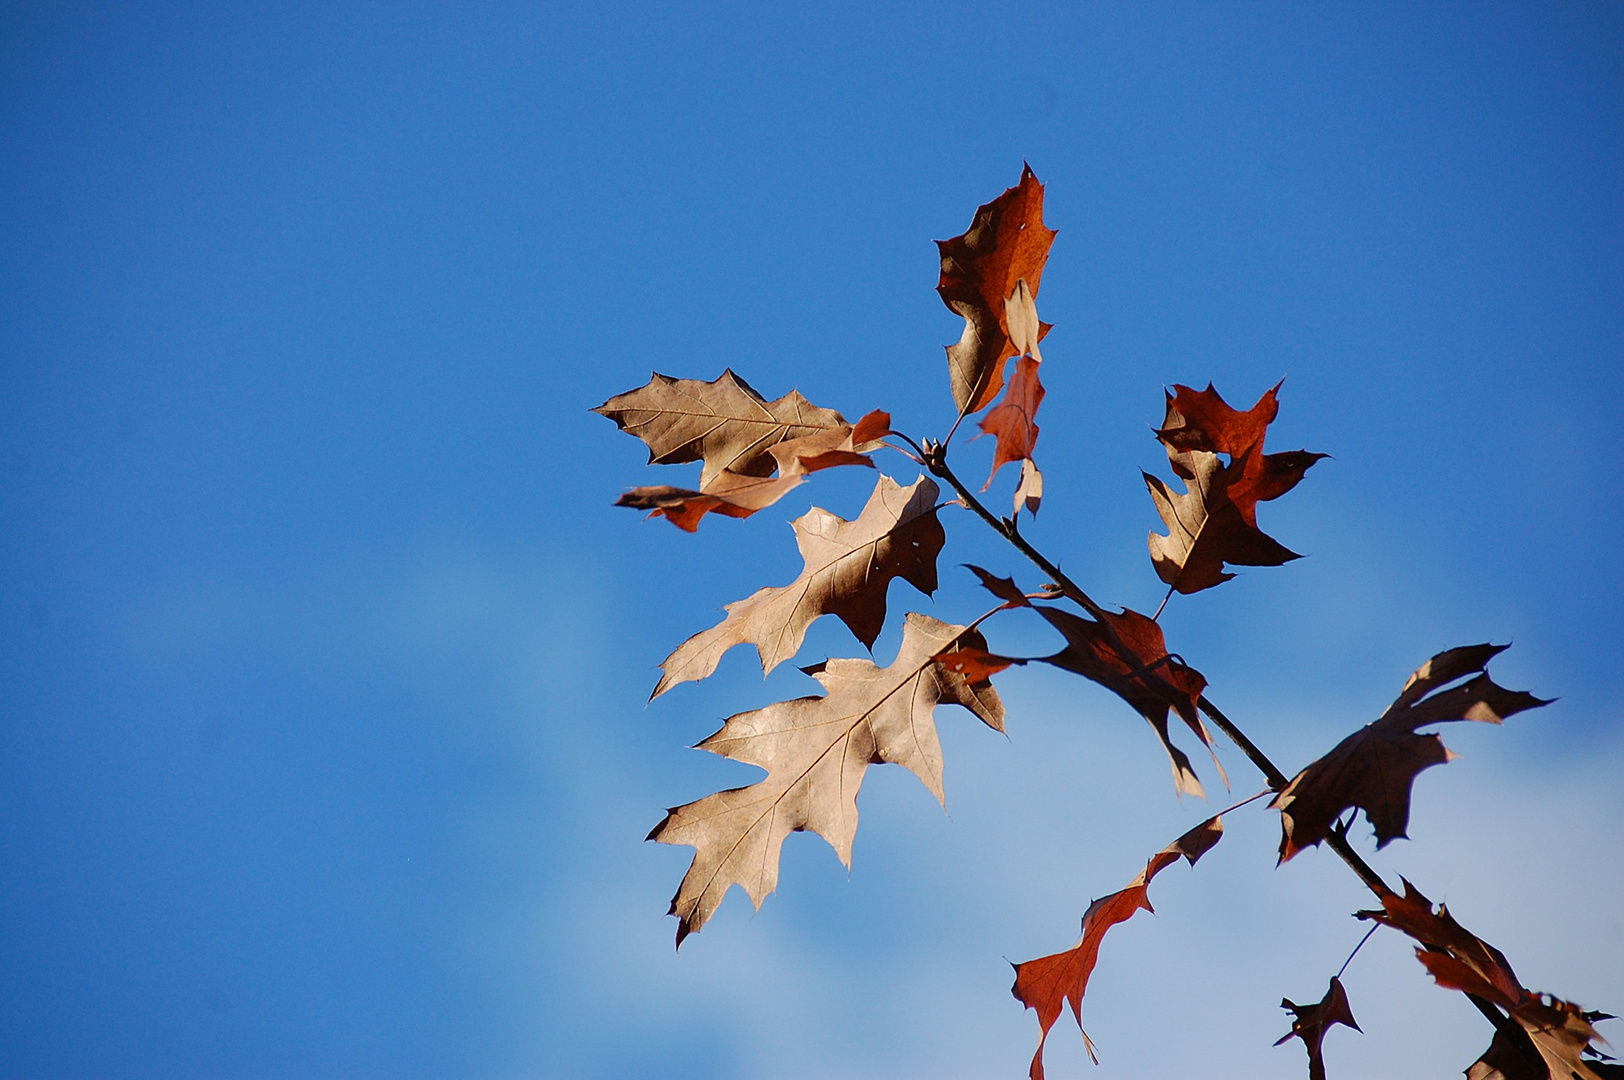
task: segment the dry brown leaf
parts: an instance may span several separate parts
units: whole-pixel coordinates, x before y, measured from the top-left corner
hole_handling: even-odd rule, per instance
[[[1602,1080],[1615,1074],[1614,1067],[1585,1056],[1600,1054],[1594,1045],[1603,1042],[1592,1023],[1606,1014],[1585,1011],[1573,1003],[1525,989],[1502,953],[1461,926],[1441,904],[1437,908],[1406,879],[1402,896],[1393,893],[1383,898],[1383,911],[1360,911],[1357,916],[1395,928],[1421,943],[1415,954],[1440,986],[1472,994],[1504,1009],[1523,1031],[1545,1065],[1543,1071],[1512,1041],[1498,1033],[1487,1052],[1466,1073],[1471,1080],[1501,1076],[1514,1080],[1530,1077],[1570,1080]]]
[[[1012,578],[998,577],[981,567],[973,564],[964,564],[966,568],[976,575],[983,587],[1005,602],[1006,607],[1028,607],[1032,606],[1029,600]]]
[[[1039,433],[1035,415],[1045,395],[1039,376],[1039,362],[1025,356],[1016,361],[1015,372],[1010,380],[1003,400],[980,421],[982,432],[997,437],[992,469],[983,490],[990,486],[999,469],[1005,464],[1030,459]]]
[[[1180,593],[1191,593],[1214,586],[1234,576],[1224,571],[1224,565],[1275,566],[1299,557],[1257,528],[1255,504],[1285,495],[1323,454],[1300,451],[1264,454],[1265,431],[1278,412],[1276,385],[1245,413],[1230,408],[1211,386],[1200,392],[1179,385],[1167,398],[1166,417],[1157,435],[1165,445],[1174,471],[1185,483],[1186,491],[1179,494],[1157,477],[1143,475],[1168,534],[1150,533],[1148,543],[1158,576]],[[1231,455],[1227,466],[1217,455]]]
[[[1357,1031],[1361,1030],[1354,1018],[1343,986],[1338,978],[1333,977],[1323,998],[1317,1004],[1300,1006],[1287,999],[1282,999],[1282,1008],[1294,1012],[1295,1018],[1289,1032],[1275,1043],[1276,1047],[1295,1037],[1303,1041],[1308,1055],[1310,1080],[1326,1080],[1322,1043],[1328,1028],[1339,1023]]]
[[[1068,1003],[1081,1030],[1080,1008],[1104,935],[1110,928],[1132,917],[1139,910],[1153,911],[1147,892],[1149,882],[1164,868],[1183,857],[1192,865],[1221,839],[1223,829],[1220,816],[1202,822],[1152,857],[1139,875],[1125,889],[1093,901],[1084,916],[1080,941],[1067,951],[1014,965],[1017,977],[1011,993],[1028,1008],[1037,1010],[1041,1029],[1040,1040],[1029,1071],[1031,1080],[1044,1079],[1043,1053],[1048,1033]],[[1098,1060],[1089,1036],[1083,1031],[1084,1043],[1092,1059]]]
[[[978,209],[966,234],[939,243],[941,266],[938,291],[947,307],[967,320],[960,342],[947,348],[952,394],[960,413],[974,413],[992,403],[1002,384],[1004,362],[1018,352],[1010,339],[1007,304],[1024,280],[1028,294],[1035,298],[1054,234],[1042,221],[1043,188],[1029,167],[1024,167],[1019,184]],[[1041,338],[1046,329],[1040,325],[1035,336],[1023,328],[1025,336]]]
[[[649,516],[663,516],[685,531],[695,532],[704,514],[714,512],[737,518],[746,517],[778,501],[786,493],[803,482],[804,476],[756,477],[725,471],[716,476],[707,491],[695,491],[664,485],[639,487],[627,490],[614,505],[650,510]]]
[[[1436,734],[1417,734],[1417,728],[1431,724],[1466,720],[1498,724],[1509,715],[1549,703],[1529,694],[1500,688],[1486,673],[1487,662],[1506,647],[1485,644],[1453,649],[1436,655],[1412,675],[1400,695],[1379,719],[1350,735],[1329,752],[1299,773],[1271,804],[1282,813],[1281,863],[1324,839],[1344,812],[1358,807],[1375,830],[1378,848],[1406,835],[1412,784],[1422,770],[1448,761],[1453,757]],[[1451,685],[1471,675],[1464,684]]]
[[[672,378],[655,372],[646,386],[613,397],[594,411],[614,421],[619,428],[643,440],[649,447],[651,464],[671,464],[703,460],[700,490],[707,490],[712,480],[725,470],[746,476],[769,476],[775,468],[770,450],[779,443],[834,430],[850,430],[840,413],[812,405],[797,390],[769,402],[729,369],[712,382]]]
[[[723,622],[686,640],[661,664],[663,674],[652,696],[658,696],[677,684],[710,676],[727,649],[748,642],[757,647],[765,673],[796,654],[811,621],[824,614],[836,614],[865,646],[871,646],[884,624],[888,583],[897,576],[929,595],[937,585],[936,558],[946,539],[934,507],[940,488],[924,476],[906,489],[882,474],[859,518],[849,522],[816,506],[792,523],[805,567],[790,585],[764,588],[747,598],[727,605]]]
[[[1204,797],[1204,791],[1186,755],[1170,739],[1168,712],[1171,707],[1211,752],[1212,740],[1199,716],[1196,706],[1207,683],[1201,674],[1168,654],[1161,628],[1156,622],[1130,609],[1118,614],[1106,613],[1117,642],[1138,661],[1132,665],[1124,658],[1101,623],[1085,620],[1059,608],[1039,607],[1038,612],[1067,638],[1067,648],[1043,661],[1080,674],[1117,694],[1149,722],[1170,758],[1177,792]]]
[[[742,885],[757,908],[776,887],[781,845],[790,832],[812,830],[828,841],[848,868],[858,819],[857,795],[869,764],[894,763],[913,771],[940,801],[944,800],[941,751],[932,712],[938,703],[963,705],[994,730],[1003,731],[1003,707],[990,683],[953,674],[934,658],[958,644],[986,651],[980,634],[910,612],[897,660],[883,670],[866,659],[832,659],[812,670],[827,695],[795,699],[731,717],[700,748],[769,770],[766,778],[748,787],[720,792],[668,812],[648,837],[663,843],[694,846],[696,855],[672,902],[671,913],[680,919],[676,943],[705,925],[731,886]]]

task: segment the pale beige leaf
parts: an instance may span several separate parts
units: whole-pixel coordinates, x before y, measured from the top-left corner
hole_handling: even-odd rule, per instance
[[[1043,360],[1039,347],[1042,326],[1035,305],[1035,298],[1024,277],[1017,282],[1015,290],[1005,301],[1005,318],[1010,344],[1018,355],[1026,355],[1040,362]]]
[[[859,518],[849,522],[815,506],[793,524],[805,568],[789,586],[763,588],[748,598],[727,605],[723,622],[686,640],[661,665],[663,674],[652,695],[658,696],[679,683],[703,678],[713,673],[723,654],[737,644],[755,644],[766,673],[796,654],[813,619],[835,613],[866,646],[872,646],[884,624],[888,583],[898,576],[928,595],[936,588],[936,558],[946,540],[934,507],[940,488],[924,476],[906,489],[882,474]]]
[[[1040,507],[1043,494],[1043,477],[1032,459],[1027,458],[1022,461],[1021,479],[1014,496],[1014,514],[1018,515],[1023,508],[1035,516]]]
[[[679,917],[678,942],[704,925],[732,885],[742,885],[757,907],[776,888],[781,845],[790,832],[811,830],[826,838],[848,868],[858,819],[857,795],[869,764],[894,763],[913,771],[940,801],[944,801],[942,755],[932,712],[939,702],[964,706],[995,730],[1003,730],[1003,707],[989,682],[970,683],[933,658],[957,644],[985,648],[980,634],[910,612],[897,660],[883,670],[866,659],[831,659],[814,672],[827,695],[795,699],[733,716],[699,747],[768,770],[768,777],[749,787],[723,791],[670,811],[649,839],[695,847],[695,857],[672,902],[671,913]]]

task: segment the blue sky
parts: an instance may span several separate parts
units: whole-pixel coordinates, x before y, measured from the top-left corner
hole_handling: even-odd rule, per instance
[[[1455,643],[1514,640],[1496,676],[1559,702],[1494,728],[1445,732],[1461,760],[1420,777],[1410,836],[1376,855],[1509,954],[1526,983],[1599,1008],[1624,1009],[1624,671],[1612,409],[1624,385],[1624,11],[1614,5],[549,5],[8,5],[0,18],[0,1076],[28,1077],[970,1077],[1023,1075],[1037,1025],[1009,996],[1008,964],[1070,945],[1082,910],[1213,807],[1175,799],[1155,740],[1121,703],[1056,671],[1001,676],[1010,738],[943,709],[948,814],[898,769],[871,772],[850,876],[816,837],[791,837],[779,890],[756,915],[739,894],[677,956],[664,910],[689,853],[640,842],[665,807],[750,780],[755,770],[687,750],[728,714],[813,690],[788,664],[764,683],[748,649],[645,708],[659,659],[729,602],[798,571],[787,522],[813,503],[854,517],[872,477],[823,474],[766,513],[685,533],[609,505],[627,485],[694,482],[694,468],[645,469],[643,447],[586,410],[660,372],[708,380],[730,365],[771,397],[793,388],[851,418],[881,406],[918,437],[952,422],[942,350],[962,325],[935,297],[935,247],[1032,163],[1060,233],[1043,280],[1046,504],[1028,534],[1103,601],[1151,609],[1161,597],[1143,542],[1156,517],[1136,471],[1165,469],[1153,439],[1165,384],[1213,382],[1236,403],[1287,377],[1270,445],[1333,454],[1261,520],[1304,559],[1171,604],[1163,624],[1222,705],[1290,772],[1378,713],[1422,659]],[[1253,808],[1196,870],[1167,870],[1151,890],[1157,911],[1113,932],[1084,1004],[1098,1069],[1063,1019],[1050,1043],[1051,1076],[1128,1077],[1156,1069],[1216,1077],[1303,1076],[1278,999],[1315,1000],[1362,931],[1358,882],[1321,851],[1274,869],[1275,817]],[[1333,1077],[1454,1074],[1487,1045],[1487,1028],[1461,999],[1433,988],[1400,939],[1377,934],[1344,978],[1364,1035],[1338,1030],[1326,1042]],[[894,585],[891,606],[962,622],[986,606],[958,562],[1030,573],[962,513],[955,515],[934,600]],[[1017,618],[988,628],[996,647],[1046,652],[1045,632]],[[862,649],[827,619],[808,636],[802,663]],[[1244,758],[1222,748],[1239,799],[1259,786]],[[957,449],[967,474],[985,469],[985,442]]]

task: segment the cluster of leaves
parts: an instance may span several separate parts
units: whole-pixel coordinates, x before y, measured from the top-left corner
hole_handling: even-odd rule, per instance
[[[618,500],[694,532],[708,513],[741,519],[768,507],[819,470],[842,466],[874,467],[873,454],[888,447],[923,468],[910,484],[880,473],[865,507],[850,521],[816,506],[792,523],[804,566],[795,580],[730,603],[718,625],[689,637],[666,658],[652,696],[712,674],[729,648],[753,644],[765,673],[796,656],[814,619],[835,615],[869,648],[886,625],[889,584],[899,578],[924,594],[935,591],[947,505],[972,511],[1043,571],[1047,579],[1035,593],[979,567],[970,567],[998,604],[963,626],[907,612],[899,654],[886,668],[867,658],[835,658],[806,668],[825,692],[733,715],[699,747],[766,770],[763,780],[670,809],[648,838],[696,849],[671,905],[679,943],[705,925],[734,884],[758,906],[776,887],[781,846],[790,832],[812,830],[828,841],[848,867],[858,819],[857,796],[869,765],[900,763],[943,800],[942,756],[933,714],[937,704],[958,704],[1000,732],[1006,715],[990,679],[1012,666],[1041,661],[1106,687],[1148,722],[1169,759],[1178,794],[1204,795],[1193,764],[1171,737],[1174,714],[1223,770],[1203,714],[1233,740],[1265,777],[1281,822],[1280,862],[1324,841],[1371,887],[1383,908],[1358,914],[1416,939],[1419,958],[1440,985],[1464,992],[1495,1026],[1494,1042],[1468,1073],[1470,1080],[1619,1077],[1597,1050],[1596,1013],[1522,988],[1502,955],[1434,908],[1407,881],[1402,897],[1389,888],[1345,839],[1354,813],[1363,812],[1380,847],[1406,834],[1412,785],[1420,772],[1453,756],[1427,726],[1463,720],[1492,723],[1547,702],[1496,685],[1485,670],[1500,646],[1476,645],[1441,652],[1414,674],[1386,712],[1289,779],[1206,697],[1207,680],[1168,646],[1156,614],[1104,610],[1024,538],[1017,523],[1042,505],[1042,475],[1034,459],[1045,334],[1035,306],[1054,232],[1043,223],[1043,188],[1028,167],[1015,187],[978,209],[965,234],[940,243],[939,295],[965,321],[961,339],[945,350],[956,419],[945,439],[915,441],[876,409],[853,424],[793,391],[770,402],[730,370],[709,383],[654,374],[647,385],[613,397],[597,410],[648,445],[651,464],[702,463],[698,487],[634,487]],[[1299,557],[1259,528],[1257,506],[1290,492],[1323,454],[1306,451],[1264,452],[1267,430],[1278,414],[1278,384],[1242,412],[1211,387],[1173,387],[1158,436],[1177,484],[1144,475],[1164,528],[1148,535],[1150,562],[1171,596],[1212,588],[1234,577],[1227,566],[1277,566]],[[1044,1042],[1066,1005],[1081,1027],[1082,1002],[1106,932],[1150,906],[1147,889],[1157,874],[1183,857],[1192,867],[1224,834],[1220,813],[1158,851],[1127,887],[1094,901],[1083,916],[1082,937],[1071,949],[1015,965],[1014,996],[1037,1013],[1041,1031],[1029,1075],[1042,1080]],[[995,439],[989,487],[1005,464],[1021,465],[1010,517],[994,516],[947,465],[947,446],[964,419],[980,412],[979,429]],[[1338,973],[1317,1005],[1284,1004],[1308,1053],[1310,1078],[1324,1078],[1323,1039],[1335,1023],[1358,1029]],[[1059,651],[1037,658],[992,653],[979,627],[994,614],[1032,610],[1061,636]],[[958,496],[943,504],[940,479]]]

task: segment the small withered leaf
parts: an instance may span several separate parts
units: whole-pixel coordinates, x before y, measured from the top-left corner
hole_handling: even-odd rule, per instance
[[[1065,1005],[1070,1005],[1091,1058],[1099,1062],[1091,1041],[1081,1025],[1080,1007],[1105,934],[1110,928],[1133,917],[1139,910],[1153,911],[1146,891],[1151,880],[1162,870],[1183,857],[1192,866],[1222,838],[1223,829],[1220,816],[1207,819],[1152,856],[1146,866],[1126,888],[1095,900],[1084,914],[1081,939],[1070,950],[1014,965],[1016,979],[1011,993],[1028,1008],[1037,1010],[1041,1036],[1029,1070],[1030,1080],[1044,1080],[1043,1054],[1047,1036]]]
[[[1281,1007],[1294,1013],[1295,1017],[1289,1032],[1275,1043],[1277,1047],[1294,1037],[1302,1039],[1308,1055],[1310,1080],[1326,1080],[1322,1043],[1328,1029],[1335,1024],[1341,1024],[1357,1031],[1361,1030],[1354,1018],[1343,986],[1338,978],[1333,977],[1322,1000],[1316,1004],[1299,1006],[1288,999],[1282,999]]]
[[[1030,602],[1012,578],[997,577],[981,567],[971,564],[965,564],[965,568],[975,574],[985,588],[1007,604],[1015,607],[1030,606]]]
[[[662,516],[685,531],[695,532],[704,514],[713,512],[736,518],[746,517],[775,503],[804,480],[802,476],[759,477],[743,475],[724,470],[713,478],[707,490],[697,491],[665,485],[638,487],[627,490],[614,505],[649,510],[651,516]]]
[[[812,830],[828,840],[848,868],[858,819],[857,795],[869,764],[894,763],[913,771],[945,806],[940,745],[932,713],[937,704],[962,705],[993,729],[1003,731],[1003,706],[987,680],[955,673],[936,658],[953,655],[955,645],[985,653],[985,640],[977,633],[910,612],[897,660],[884,669],[865,659],[831,659],[811,670],[826,691],[825,696],[799,698],[730,717],[700,748],[768,770],[768,777],[748,787],[723,791],[670,811],[648,837],[662,843],[694,846],[696,855],[672,902],[671,913],[679,918],[677,944],[706,923],[732,885],[742,885],[757,908],[776,886],[781,845],[790,832]]]

